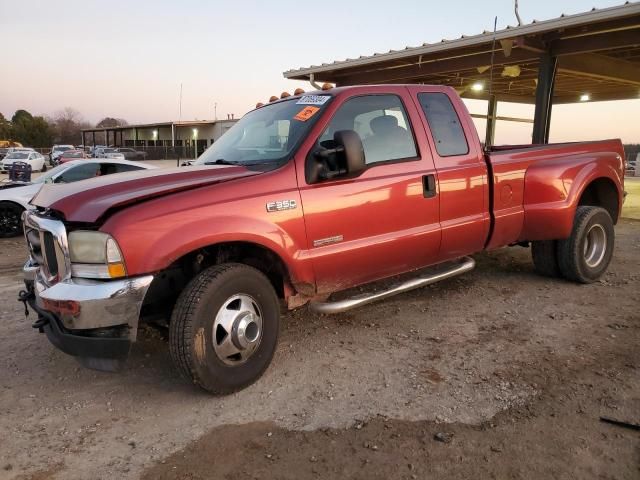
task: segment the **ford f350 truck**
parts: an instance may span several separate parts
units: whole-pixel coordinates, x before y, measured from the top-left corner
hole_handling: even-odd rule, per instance
[[[281,309],[307,305],[321,313],[335,313],[470,270],[474,265],[471,254],[513,245],[531,245],[534,265],[541,274],[589,284],[601,277],[608,266],[614,249],[614,230],[623,200],[623,150],[620,140],[543,145],[525,145],[483,149],[467,109],[452,88],[438,86],[386,85],[344,87],[281,98],[250,111],[190,167],[118,174],[66,185],[45,186],[32,201],[37,208],[24,214],[23,223],[30,256],[24,268],[26,288],[19,297],[39,315],[34,325],[56,346],[92,368],[114,369],[127,357],[141,321],[164,319],[168,323],[170,352],[179,371],[196,384],[211,392],[228,393],[256,381],[268,366],[276,349]],[[336,300],[331,294],[397,275],[404,280],[385,289]]]

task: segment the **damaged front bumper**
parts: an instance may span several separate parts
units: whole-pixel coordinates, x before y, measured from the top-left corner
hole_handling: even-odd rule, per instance
[[[22,294],[20,299],[29,305],[38,315],[38,319],[33,326],[45,333],[52,344],[67,354],[75,356],[87,367],[103,370],[116,370],[128,356],[130,348],[137,335],[138,322],[145,295],[153,279],[152,275],[143,276],[119,280],[104,281],[69,278],[49,286],[43,279],[40,268],[32,264],[30,259],[24,266],[25,285],[27,290]]]

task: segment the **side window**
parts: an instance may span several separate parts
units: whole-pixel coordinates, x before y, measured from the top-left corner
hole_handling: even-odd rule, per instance
[[[337,111],[320,138],[321,145],[328,148],[332,147],[334,133],[341,130],[354,130],[360,137],[362,141],[367,164],[417,157],[417,151],[408,117],[399,97],[395,95],[370,95],[352,98],[346,101]]]
[[[99,164],[93,163],[88,163],[84,164],[78,165],[67,170],[55,179],[55,183],[70,183],[87,179],[100,175]]]
[[[115,164],[111,165],[115,168],[115,170],[108,173],[120,173],[132,171],[141,170],[142,168],[138,166],[134,165],[122,164]]]
[[[437,152],[442,157],[468,154],[469,149],[465,134],[459,118],[448,96],[442,93],[420,93],[418,96],[419,102],[423,110],[433,136]]]

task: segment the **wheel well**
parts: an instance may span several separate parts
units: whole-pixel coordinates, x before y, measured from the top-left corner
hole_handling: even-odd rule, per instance
[[[619,204],[619,199],[618,192],[614,183],[609,178],[600,178],[591,182],[583,192],[580,198],[578,205],[597,206],[601,207],[607,210],[615,224],[618,220]]]
[[[204,247],[185,255],[174,262],[167,268],[156,275],[146,295],[141,316],[150,318],[155,317],[163,317],[168,318],[179,295],[192,278],[205,269],[216,264],[235,262],[249,265],[261,271],[269,280],[273,286],[279,298],[284,299],[291,283],[286,265],[276,253],[260,245],[247,242],[229,242]]]

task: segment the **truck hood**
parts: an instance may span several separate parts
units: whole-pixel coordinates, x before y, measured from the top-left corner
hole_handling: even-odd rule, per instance
[[[132,172],[102,176],[78,182],[66,184],[46,184],[31,201],[33,205],[58,211],[62,213],[67,221],[93,223],[99,220],[108,210],[176,192],[183,191],[249,176],[260,174],[240,166],[220,166],[187,167],[166,169],[143,170]]]

